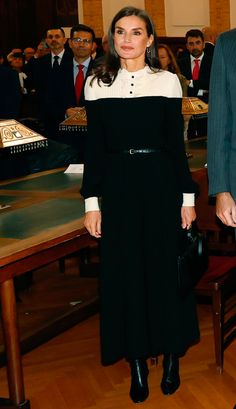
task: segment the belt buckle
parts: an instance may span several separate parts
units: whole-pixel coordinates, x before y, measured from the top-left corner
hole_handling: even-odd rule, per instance
[[[129,149],[129,154],[131,155],[135,154],[135,149]]]

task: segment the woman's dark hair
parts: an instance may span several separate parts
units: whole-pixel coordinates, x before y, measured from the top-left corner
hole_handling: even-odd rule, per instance
[[[95,76],[91,82],[91,84],[96,77],[99,83],[101,81],[109,85],[113,83],[121,66],[120,63],[120,58],[115,49],[114,44],[114,38],[115,28],[117,21],[124,17],[132,16],[136,16],[143,20],[146,26],[148,38],[153,34],[153,41],[151,45],[147,49],[145,55],[145,62],[152,70],[159,69],[160,67],[158,59],[157,46],[157,35],[155,31],[154,25],[151,19],[145,10],[140,9],[130,6],[128,6],[121,9],[114,17],[108,31],[108,41],[109,49],[106,55],[104,64],[97,67],[94,71]]]

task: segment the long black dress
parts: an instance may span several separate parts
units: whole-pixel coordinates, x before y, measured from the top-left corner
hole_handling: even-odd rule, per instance
[[[128,359],[153,356],[161,353],[170,352],[182,355],[191,344],[199,339],[199,332],[194,299],[192,294],[184,300],[180,298],[177,286],[177,272],[176,263],[181,225],[180,212],[184,193],[194,192],[195,188],[191,178],[184,150],[181,89],[177,76],[165,71],[153,72],[147,67],[139,71],[130,73],[124,69],[120,70],[116,79],[110,88],[102,82],[99,86],[96,79],[90,87],[90,78],[87,82],[85,90],[88,121],[88,136],[83,183],[81,191],[84,198],[101,197],[102,223],[101,256],[101,346],[103,364],[110,364],[124,357]],[[158,151],[153,153],[129,154],[123,150],[133,149],[154,148]]]

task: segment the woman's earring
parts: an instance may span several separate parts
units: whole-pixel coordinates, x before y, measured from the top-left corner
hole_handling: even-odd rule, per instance
[[[151,50],[149,46],[146,48],[147,54],[150,54],[151,52]]]

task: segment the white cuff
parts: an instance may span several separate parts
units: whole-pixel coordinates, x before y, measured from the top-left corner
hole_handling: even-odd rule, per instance
[[[100,210],[98,201],[98,197],[90,197],[86,199],[85,200],[85,212],[92,211],[98,211]]]
[[[183,202],[182,206],[191,207],[195,206],[195,194],[193,193],[183,193]]]

